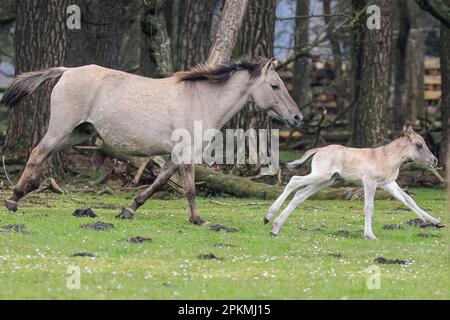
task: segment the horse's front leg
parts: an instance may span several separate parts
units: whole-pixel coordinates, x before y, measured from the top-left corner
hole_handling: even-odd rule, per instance
[[[416,213],[424,222],[428,222],[439,228],[444,227],[444,225],[437,219],[428,214],[420,208],[410,196],[400,188],[400,186],[396,182],[392,182],[384,186],[385,190],[392,194],[393,197],[399,200]]]
[[[177,169],[178,165],[174,164],[171,160],[167,161],[162,170],[156,179],[150,187],[145,190],[135,198],[133,204],[129,207],[125,207],[122,211],[117,218],[128,219],[132,219],[137,209],[141,206],[162,186],[166,183]]]
[[[376,182],[372,180],[363,180],[364,190],[364,208],[365,218],[364,235],[366,239],[373,240],[378,240],[374,234],[372,230],[372,218],[374,207],[374,202],[376,190]]]
[[[190,222],[197,225],[202,225],[208,222],[204,220],[197,214],[195,199],[195,168],[193,164],[185,164],[181,166],[181,172],[183,180],[184,190],[188,202],[189,220]]]

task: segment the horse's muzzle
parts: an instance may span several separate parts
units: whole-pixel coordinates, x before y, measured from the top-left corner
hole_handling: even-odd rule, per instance
[[[284,119],[284,121],[288,127],[293,128],[294,128],[298,127],[303,119],[303,116],[300,114],[298,114],[294,116],[293,115],[292,119]]]

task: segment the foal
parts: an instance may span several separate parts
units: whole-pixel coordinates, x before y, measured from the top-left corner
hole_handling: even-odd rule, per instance
[[[401,164],[408,160],[414,161],[435,166],[439,160],[431,153],[422,137],[414,132],[411,126],[404,126],[404,136],[384,146],[370,149],[360,149],[350,148],[338,145],[332,145],[307,151],[302,158],[289,164],[289,168],[296,168],[303,164],[307,159],[314,155],[312,162],[312,172],[306,176],[293,176],[281,195],[270,208],[268,213],[264,219],[266,225],[275,215],[291,192],[301,187],[305,187],[296,193],[293,199],[280,215],[276,218],[273,224],[272,235],[277,236],[281,227],[293,210],[310,196],[322,189],[332,185],[334,181],[333,175],[337,174],[346,180],[360,183],[364,186],[365,214],[365,220],[364,235],[366,239],[377,240],[372,230],[372,217],[374,206],[375,192],[378,186],[389,192],[394,197],[402,202],[417,214],[424,222],[428,222],[437,227],[444,227],[441,223],[418,207],[414,200],[400,188],[396,182]]]

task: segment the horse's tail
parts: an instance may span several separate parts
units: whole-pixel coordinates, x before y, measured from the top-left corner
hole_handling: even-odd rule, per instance
[[[298,168],[305,162],[313,155],[319,151],[319,148],[318,148],[307,151],[300,159],[287,164],[287,168],[290,170],[292,170]]]
[[[64,72],[69,68],[59,67],[33,72],[25,73],[18,75],[6,91],[0,101],[0,104],[10,108],[14,107],[19,101],[27,95],[31,94],[41,85],[48,80],[57,79],[62,76]]]

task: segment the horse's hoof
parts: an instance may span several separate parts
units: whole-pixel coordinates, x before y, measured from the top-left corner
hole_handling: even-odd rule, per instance
[[[277,234],[273,232],[270,233],[271,237],[276,238],[278,237],[278,234]]]
[[[433,224],[434,227],[439,228],[443,228],[446,226],[440,222]]]
[[[263,221],[266,226],[270,221],[269,220],[269,218],[268,220],[265,216],[263,220]]]
[[[127,208],[123,208],[122,212],[117,216],[117,218],[127,220],[129,220],[133,219],[134,213],[131,209]]]
[[[200,226],[210,224],[205,220],[203,219],[199,216],[192,218],[189,219],[189,222],[195,225],[196,225]]]
[[[10,200],[5,200],[5,207],[11,212],[16,212],[17,210],[18,203],[14,201]]]

